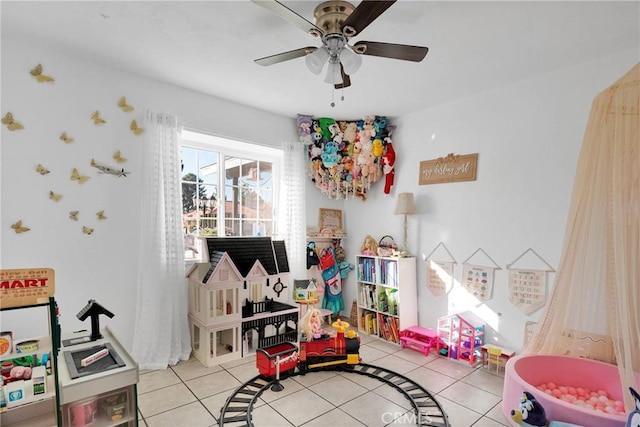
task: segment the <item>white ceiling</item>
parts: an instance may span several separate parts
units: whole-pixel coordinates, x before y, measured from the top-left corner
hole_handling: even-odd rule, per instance
[[[266,67],[254,64],[254,59],[307,46],[319,46],[320,42],[267,10],[247,0],[230,1],[80,1],[1,1],[2,36],[36,41],[40,46],[47,45],[136,74],[288,116],[304,113],[319,116],[358,118],[366,114],[397,116],[439,104],[627,49],[637,49],[640,57],[640,1],[613,2],[609,1],[568,2],[544,1],[398,1],[351,42],[363,40],[427,46],[431,49],[425,59],[419,63],[365,56],[360,70],[351,77],[352,87],[335,92],[336,107],[331,109],[332,86],[324,83],[323,78],[308,71],[302,58]],[[311,22],[316,1],[282,1]]]

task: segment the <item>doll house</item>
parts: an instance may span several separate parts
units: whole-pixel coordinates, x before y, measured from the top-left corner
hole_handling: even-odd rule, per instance
[[[484,323],[480,318],[471,312],[466,312],[453,314],[438,318],[437,337],[436,347],[439,354],[455,360],[468,362],[473,367],[481,358],[481,349],[484,343]]]
[[[192,348],[197,359],[207,367],[237,359],[255,353],[255,349],[297,339],[299,308],[288,303],[289,293],[284,291],[289,281],[289,268],[284,241],[272,241],[269,237],[243,238],[211,238],[206,241],[208,261],[192,265],[187,273],[189,292],[188,315],[191,334]]]

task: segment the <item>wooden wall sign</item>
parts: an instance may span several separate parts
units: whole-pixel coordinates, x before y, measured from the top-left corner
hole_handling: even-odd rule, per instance
[[[419,175],[419,185],[424,185],[442,183],[466,181],[471,181],[476,180],[477,161],[478,153],[463,155],[455,155],[451,153],[446,156],[437,159],[421,161]]]

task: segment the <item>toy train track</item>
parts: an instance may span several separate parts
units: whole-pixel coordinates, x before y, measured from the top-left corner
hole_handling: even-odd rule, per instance
[[[360,363],[347,371],[371,377],[386,383],[401,392],[409,401],[412,406],[415,416],[416,425],[422,427],[450,427],[447,416],[438,402],[427,390],[412,380],[404,376],[383,368],[372,365]]]
[[[367,364],[359,364],[345,369],[343,365],[334,369],[341,371],[368,376],[383,382],[393,387],[403,394],[411,404],[415,417],[416,425],[420,427],[450,427],[447,416],[438,402],[427,390],[412,380],[404,376],[383,368]],[[276,381],[258,375],[235,390],[222,407],[219,419],[219,426],[242,426],[253,427],[251,414],[253,406],[258,397],[270,386]],[[324,370],[331,369],[325,366]],[[296,373],[291,376],[300,374]]]
[[[267,389],[275,380],[263,378],[260,374],[237,388],[231,396],[226,401],[224,406],[222,407],[219,419],[219,426],[229,425],[238,426],[253,426],[251,416],[251,412],[254,404],[263,391]]]

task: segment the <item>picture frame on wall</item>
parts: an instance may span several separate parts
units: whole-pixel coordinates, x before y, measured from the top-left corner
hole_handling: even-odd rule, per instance
[[[341,210],[321,208],[319,210],[319,227],[320,231],[327,230],[331,230],[334,234],[342,232],[343,228],[342,212]]]

